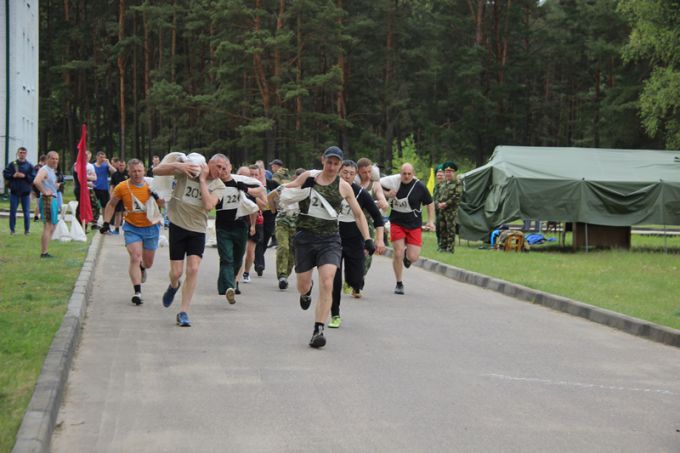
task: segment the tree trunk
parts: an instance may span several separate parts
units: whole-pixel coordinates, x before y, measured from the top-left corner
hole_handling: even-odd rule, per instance
[[[266,118],[272,118],[271,113],[271,90],[262,59],[262,53],[265,49],[261,49],[253,54],[253,65],[255,77],[262,101],[264,114]],[[273,159],[275,146],[275,140],[273,132],[275,124],[265,132],[265,151],[267,160]],[[257,35],[261,28],[261,19],[258,13],[255,15],[254,28]],[[256,9],[260,10],[262,6],[262,0],[256,0]]]
[[[296,38],[297,42],[296,69],[296,87],[299,88],[302,82],[302,51],[303,47],[302,28],[302,22],[300,13],[298,11],[296,21]],[[296,131],[302,131],[302,115],[303,109],[302,98],[299,94],[296,98],[296,112],[295,127]]]
[[[341,72],[340,88],[336,95],[336,109],[339,121],[340,147],[344,150],[347,155],[350,155],[348,132],[345,124],[346,118],[346,102],[347,65],[345,59],[344,48],[339,49],[337,64]],[[343,25],[342,16],[339,16],[337,21],[338,29],[342,29]],[[343,9],[343,4],[342,0],[337,0],[336,5],[339,11]]]
[[[394,74],[393,59],[393,55],[395,46],[394,42],[396,14],[396,4],[398,0],[394,0],[389,2],[387,14],[387,26],[386,47],[383,102],[384,103],[385,145],[384,154],[381,158],[388,170],[392,167],[394,125],[394,121],[392,117],[391,94],[394,90],[393,83]]]
[[[149,100],[150,82],[151,58],[148,14],[145,10],[143,14],[144,56],[144,77],[143,75],[145,107],[147,127],[146,136],[148,137],[147,154],[147,161],[151,163],[152,157],[152,144],[154,135],[153,130],[153,111],[152,106]]]
[[[174,0],[173,5],[173,18],[171,36],[171,56],[170,60],[171,70],[171,79],[172,83],[176,83],[176,66],[175,62],[177,42],[177,1]],[[171,120],[171,142],[172,146],[177,146],[177,114],[173,112]]]
[[[595,83],[594,106],[593,133],[593,146],[598,149],[600,145],[599,129],[600,117],[600,93],[601,73],[599,63],[595,70]]]
[[[117,58],[117,63],[119,75],[119,96],[120,130],[120,153],[121,159],[126,160],[125,145],[125,128],[126,124],[125,101],[125,57],[123,49],[121,49]],[[119,43],[123,41],[125,34],[125,0],[119,0],[119,18],[118,37]]]
[[[483,44],[484,37],[483,30],[483,21],[485,12],[486,0],[466,0],[472,17],[475,25],[475,45],[480,46]]]
[[[138,81],[138,46],[134,44],[133,51],[132,82],[133,106],[133,153],[134,157],[144,159],[140,152],[139,141],[140,134],[139,119]],[[137,36],[138,29],[137,24],[137,14],[133,13],[133,35]]]

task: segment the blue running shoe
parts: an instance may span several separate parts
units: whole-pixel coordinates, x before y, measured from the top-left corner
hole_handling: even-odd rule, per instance
[[[191,325],[188,315],[186,312],[179,312],[177,315],[177,324],[181,327],[190,327]]]
[[[173,302],[175,295],[180,287],[181,285],[181,281],[178,281],[178,285],[177,288],[173,288],[170,284],[167,289],[163,295],[162,300],[163,306],[167,308],[171,306]]]

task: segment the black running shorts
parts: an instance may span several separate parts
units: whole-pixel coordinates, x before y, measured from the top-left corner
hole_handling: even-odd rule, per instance
[[[303,230],[295,232],[293,240],[295,256],[295,269],[296,273],[303,273],[325,264],[332,264],[338,267],[340,266],[342,251],[342,246],[340,237],[338,233],[330,235],[320,235]]]
[[[195,255],[202,258],[205,247],[206,236],[205,233],[200,233],[187,230],[171,223],[170,222],[169,231],[169,248],[170,260],[176,261],[184,260],[185,256]]]

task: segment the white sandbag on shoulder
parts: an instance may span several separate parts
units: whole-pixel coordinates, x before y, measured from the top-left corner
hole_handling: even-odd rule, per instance
[[[245,193],[241,191],[239,194],[239,203],[236,214],[236,218],[238,218],[251,214],[255,213],[259,211],[259,207],[256,203],[249,199]]]
[[[166,176],[155,176],[151,182],[151,190],[157,194],[166,201],[171,200],[174,179],[174,175],[168,175]],[[197,153],[190,153],[188,156],[180,152],[173,152],[166,155],[161,162],[161,164],[180,162],[190,162],[201,165],[206,163],[205,157]]]
[[[401,174],[394,174],[396,175],[391,175],[380,178],[380,182],[381,186],[389,190],[397,190],[401,183]]]
[[[281,192],[279,198],[280,203],[284,208],[305,199],[309,197],[311,192],[311,187],[302,189],[298,188],[284,188]]]
[[[248,185],[254,185],[263,186],[263,185],[260,180],[257,179],[249,176],[240,175],[236,174],[231,174],[232,178],[237,182],[241,182]]]

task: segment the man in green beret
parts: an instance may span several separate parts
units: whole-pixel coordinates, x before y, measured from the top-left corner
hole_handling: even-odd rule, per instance
[[[444,172],[444,177],[445,181],[440,190],[440,198],[437,205],[440,211],[440,217],[441,221],[437,228],[441,239],[438,247],[444,252],[455,253],[455,241],[457,212],[461,197],[461,186],[456,176],[457,166],[454,162],[449,161],[442,164]]]
[[[441,218],[441,213],[439,207],[439,202],[442,201],[441,196],[441,190],[445,180],[443,164],[438,164],[435,168],[435,186],[433,192],[433,198],[435,210],[435,218],[436,234],[438,251],[442,250],[441,235],[440,231],[442,227]]]

